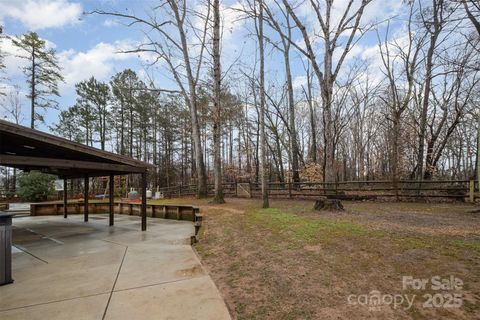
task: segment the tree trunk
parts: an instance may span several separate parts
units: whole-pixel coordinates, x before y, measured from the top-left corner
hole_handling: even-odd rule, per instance
[[[394,111],[393,119],[392,146],[391,172],[392,176],[393,186],[394,191],[396,200],[399,201],[398,174],[399,152],[400,125],[401,115],[398,111]]]
[[[225,203],[222,184],[222,174],[220,150],[221,146],[221,74],[220,51],[220,17],[219,0],[213,0],[213,14],[214,18],[213,33],[213,49],[214,79],[214,109],[213,116],[214,120],[213,129],[214,155],[214,185],[215,191],[213,203]]]
[[[325,167],[324,178],[326,183],[334,183],[336,179],[336,174],[334,164],[334,138],[332,112],[333,79],[331,74],[333,53],[330,49],[330,44],[328,40],[325,44],[325,55],[324,59],[325,69],[323,85],[321,88],[321,94],[324,112],[325,136]]]
[[[188,102],[191,117],[192,127],[192,132],[195,149],[195,159],[197,175],[197,198],[203,198],[207,197],[207,178],[204,157],[201,139],[200,127],[198,118],[196,84],[191,65],[189,54],[189,46],[188,46],[185,32],[183,28],[183,19],[180,14],[176,1],[168,1],[174,13],[181,43],[182,51],[188,82],[189,89]]]
[[[433,176],[435,167],[433,161],[434,163],[433,154],[434,150],[434,146],[436,142],[436,137],[433,137],[428,141],[427,146],[427,151],[425,163],[425,169],[423,177],[426,180],[431,180]]]
[[[420,118],[419,143],[417,166],[418,169],[417,174],[417,179],[421,180],[423,178],[424,168],[424,155],[426,132],[426,124],[432,80],[433,58],[437,40],[442,28],[442,22],[439,18],[439,10],[443,5],[443,0],[432,0],[433,18],[433,22],[427,22],[432,24],[433,31],[430,37],[430,44],[427,52],[426,63],[426,69],[424,93],[422,105],[422,110]]]
[[[259,52],[260,60],[260,106],[260,154],[261,178],[262,200],[263,200],[262,207],[264,208],[269,208],[268,187],[267,175],[266,150],[266,143],[265,120],[265,93],[264,50],[263,27],[263,0],[259,0],[258,31]]]
[[[292,166],[292,179],[294,183],[300,183],[299,172],[299,159],[298,157],[299,151],[295,119],[295,108],[293,86],[290,63],[289,54],[290,47],[290,43],[288,39],[284,39],[282,35],[284,59],[286,76],[287,89],[288,97],[289,117],[290,137],[290,147]],[[289,30],[289,37],[290,35],[290,28]]]
[[[120,105],[120,117],[121,121],[120,128],[120,153],[121,155],[125,155],[124,130],[125,125],[124,122],[125,121],[124,116],[124,104],[123,100],[121,100]]]
[[[315,111],[313,103],[313,99],[311,89],[310,77],[307,75],[308,104],[309,106],[310,123],[311,135],[311,159],[313,163],[317,163],[317,143],[316,126]]]
[[[32,71],[31,78],[31,129],[35,129],[35,96],[36,98],[35,89],[36,66],[35,61],[35,49],[33,46],[32,53],[32,68],[31,73]]]
[[[478,185],[477,188],[480,189],[480,115],[477,115],[477,119],[476,146],[477,147],[476,154],[475,173],[475,176],[477,180]]]

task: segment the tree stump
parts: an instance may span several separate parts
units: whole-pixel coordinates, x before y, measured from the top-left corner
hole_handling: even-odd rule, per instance
[[[344,211],[344,208],[341,202],[337,199],[326,199],[324,200],[318,200],[316,201],[314,206],[314,210],[319,210],[338,211]]]

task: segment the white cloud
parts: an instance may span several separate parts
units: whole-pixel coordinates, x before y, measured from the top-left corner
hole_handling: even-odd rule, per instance
[[[27,60],[20,57],[26,54],[23,50],[17,47],[13,44],[12,39],[20,40],[17,36],[8,35],[10,36],[1,39],[0,43],[2,50],[6,55],[4,59],[5,64],[6,68],[5,70],[8,78],[14,77],[22,73],[22,69],[28,64]],[[56,48],[56,44],[52,42],[42,38],[45,42],[46,49]]]
[[[1,41],[2,51],[7,54],[4,60],[6,68],[5,70],[8,78],[13,77],[22,73],[22,68],[27,65],[27,60],[21,58],[18,56],[23,54],[22,50],[14,45],[11,39],[17,39],[14,36],[10,36],[10,38],[3,38]]]
[[[117,42],[113,44],[100,42],[88,51],[82,52],[78,52],[72,49],[67,50],[59,53],[59,62],[63,69],[62,72],[64,76],[66,85],[73,87],[78,82],[89,78],[92,76],[100,80],[105,80],[110,76],[113,71],[115,62],[128,59],[133,55],[129,54],[118,53],[125,45],[125,43]]]
[[[221,35],[222,46],[234,44],[239,41],[230,43],[230,40],[239,40],[235,37],[238,36],[237,32],[241,31],[247,20],[242,19],[243,14],[240,10],[244,7],[240,1],[237,1],[229,5],[220,5],[221,28],[222,36]],[[198,3],[195,7],[195,11],[201,13],[194,17],[194,27],[199,30],[203,31],[208,8],[204,3]],[[188,40],[195,46],[199,46],[201,40],[194,37],[192,37]],[[210,19],[213,19],[213,13],[210,11]]]
[[[400,13],[402,9],[402,7],[405,3],[403,1],[393,0],[374,0],[367,6],[364,12],[362,20],[368,23],[373,23],[383,21],[389,18],[391,18]]]
[[[71,49],[59,52],[59,63],[62,68],[62,74],[64,75],[66,87],[72,87],[80,81],[85,80],[93,76],[97,79],[103,81],[107,81],[112,75],[121,62],[126,61],[130,59],[145,63],[153,61],[153,55],[148,53],[122,53],[136,47],[137,43],[127,39],[110,43],[100,42],[92,48],[84,52]]]
[[[58,27],[78,22],[82,12],[82,6],[78,3],[72,3],[65,0],[18,0],[16,1],[0,1],[0,21],[4,20],[7,17],[18,20],[29,29],[34,30],[38,30],[47,28]]]
[[[241,30],[241,28],[245,25],[246,21],[245,19],[242,19],[242,14],[240,10],[242,9],[242,5],[239,1],[229,6],[221,6],[220,9],[222,27],[223,31],[222,37],[222,41],[229,41],[237,31]]]
[[[104,26],[109,27],[114,27],[119,25],[119,22],[117,20],[111,19],[106,19],[103,24]]]
[[[62,90],[67,89],[72,89],[77,82],[88,79],[92,76],[102,81],[107,81],[113,74],[122,62],[129,63],[129,59],[137,63],[148,63],[154,61],[154,55],[151,53],[121,53],[137,47],[138,43],[131,40],[127,39],[110,43],[100,42],[93,47],[85,51],[79,51],[72,49],[65,50],[57,52],[60,67],[63,68],[61,72],[66,82],[61,85]],[[9,38],[5,38],[1,39],[2,51],[7,54],[4,60],[6,67],[5,77],[14,82],[23,78],[22,69],[28,65],[27,60],[18,56],[24,54],[21,50],[14,46],[11,39],[17,38],[14,35]],[[55,48],[56,44],[45,39],[47,48]]]
[[[308,80],[306,75],[302,75],[300,76],[296,76],[293,80],[292,85],[294,89],[301,89],[302,87],[307,85],[307,80]]]

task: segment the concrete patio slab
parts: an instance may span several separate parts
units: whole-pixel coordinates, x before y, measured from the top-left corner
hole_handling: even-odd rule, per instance
[[[120,290],[173,281],[205,275],[205,273],[195,255],[188,254],[192,251],[190,245],[161,245],[150,242],[143,244],[130,246],[117,281],[116,289]],[[158,250],[162,251],[161,255],[158,254]],[[142,269],[142,273],[137,271]]]
[[[109,294],[101,294],[103,295],[98,295],[55,302],[19,308],[0,312],[0,317],[3,319],[16,320],[23,320],[27,319],[32,320],[63,320],[67,319],[84,320],[93,320],[102,319],[105,310],[105,306],[108,302]]]
[[[205,288],[210,288],[215,286],[209,276],[198,277],[198,278],[175,281],[168,283],[116,292],[112,297],[106,319],[128,319],[145,320],[152,319],[152,314],[157,319],[172,319],[195,320],[201,319],[210,320],[219,320],[230,319],[227,309],[218,307],[224,302],[219,300],[219,295],[212,290],[205,290]]]
[[[203,319],[230,319],[227,309],[216,287],[204,270],[190,245],[190,238],[194,233],[193,222],[156,219],[149,219],[149,229],[145,232],[139,231],[140,218],[135,216],[115,216],[115,226],[109,228],[107,215],[91,215],[89,223],[83,223],[83,216],[76,215],[65,219],[60,216],[26,217],[14,219],[13,241],[15,248],[13,255],[13,284],[0,287],[0,318],[11,319]]]

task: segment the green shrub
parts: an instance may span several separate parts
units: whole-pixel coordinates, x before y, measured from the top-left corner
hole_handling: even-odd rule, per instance
[[[51,195],[55,193],[54,185],[55,177],[51,175],[46,174],[36,171],[32,171],[29,173],[25,173],[21,174],[18,180],[19,188],[18,192],[19,196],[25,200],[30,201],[42,201],[47,199]]]

